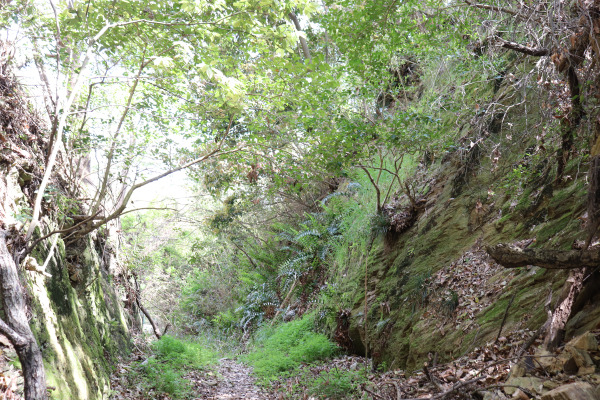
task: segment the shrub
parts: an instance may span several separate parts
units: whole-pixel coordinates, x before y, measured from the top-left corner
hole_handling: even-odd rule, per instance
[[[153,389],[158,392],[169,394],[172,399],[179,399],[186,398],[191,392],[191,388],[190,384],[183,376],[186,371],[192,369],[200,369],[215,361],[217,357],[215,353],[204,348],[201,344],[181,341],[169,335],[165,335],[159,340],[153,343],[151,347],[154,353],[150,358],[139,364],[137,370],[140,374],[144,385],[149,389]]]
[[[337,346],[325,336],[313,331],[315,314],[307,314],[302,319],[282,324],[274,328],[266,327],[259,330],[256,334],[253,349],[244,359],[254,367],[254,372],[265,381],[269,381],[278,377],[284,372],[295,369],[302,363],[309,363],[330,357],[337,352]]]
[[[286,399],[311,398],[328,399],[332,400],[337,399],[350,399],[359,398],[359,389],[362,383],[366,382],[366,369],[354,371],[334,368],[329,370],[318,367],[304,366],[295,375],[288,378],[287,383],[279,386],[281,390],[286,390],[281,395]]]
[[[357,371],[349,371],[334,369],[327,371],[321,371],[317,376],[304,374],[303,379],[307,387],[307,394],[318,398],[337,399],[345,399],[350,398],[351,394],[356,392],[361,383],[365,381],[364,376]]]
[[[178,367],[201,368],[215,361],[217,357],[215,353],[207,349],[201,343],[187,342],[181,341],[169,335],[165,335],[159,340],[153,343],[152,348],[159,360],[166,362]]]
[[[177,369],[174,369],[172,365],[166,364],[154,358],[150,358],[142,367],[142,379],[145,386],[149,389],[153,389],[158,392],[168,394],[174,399],[180,399],[184,398],[190,393],[191,389],[190,383],[183,376],[181,371]]]

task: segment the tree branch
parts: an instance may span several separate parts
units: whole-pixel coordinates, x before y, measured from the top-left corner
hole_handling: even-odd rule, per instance
[[[304,56],[307,60],[311,60],[311,55],[305,37],[299,35],[299,39]],[[288,15],[292,21],[297,31],[302,31],[301,27],[297,18],[297,17],[294,12],[291,11]]]
[[[166,211],[166,210],[179,212],[178,211],[180,210],[174,208],[166,207],[142,207],[134,209],[125,211],[126,212],[121,213],[121,216],[130,213],[145,210],[161,210]]]
[[[377,203],[377,213],[381,212],[382,205],[381,204],[381,192],[379,187],[365,166],[360,165],[356,167],[363,169],[374,187],[376,191]]]
[[[121,129],[130,109],[137,86],[139,82],[139,79],[144,69],[151,61],[144,61],[146,49],[145,47],[142,56],[142,61],[139,68],[130,90],[125,109],[121,115],[113,137],[110,149],[106,157],[107,159],[107,165],[106,165],[101,183],[101,187],[96,196],[98,196],[92,204],[91,211],[93,213],[99,209],[108,188],[108,182],[115,151],[116,151],[117,142]]]
[[[7,337],[11,344],[16,347],[21,347],[27,345],[28,342],[27,339],[22,336],[10,327],[4,320],[0,319],[0,333]]]
[[[542,56],[546,56],[550,55],[551,51],[545,48],[534,48],[530,47],[514,42],[505,40],[497,36],[496,36],[491,39],[499,43],[500,43],[501,47],[516,51],[527,55],[540,57]]]
[[[167,176],[201,162],[217,154],[221,155],[233,153],[238,151],[243,147],[238,147],[232,150],[224,152],[220,152],[221,147],[229,132],[229,128],[227,133],[226,133],[216,149],[205,155],[176,168],[172,169],[152,178],[132,186],[127,192],[118,208],[113,211],[110,215],[91,225],[86,229],[80,232],[78,232],[76,238],[82,237],[84,235],[91,232],[122,215],[134,191],[146,185],[159,180]]]
[[[503,7],[496,6],[484,4],[474,3],[473,2],[469,0],[465,0],[466,4],[472,7],[488,10],[501,12],[509,14],[515,16],[519,15],[519,12]]]
[[[25,250],[19,257],[21,260],[26,256],[31,253],[32,250],[40,243],[44,240],[56,234],[69,233],[75,230],[81,226],[89,222],[99,215],[102,210],[98,210],[94,215],[87,217],[82,221],[68,228],[60,230],[55,230],[37,239],[29,246]]]
[[[136,302],[139,308],[145,316],[146,316],[152,327],[155,335],[157,339],[160,339],[162,335],[159,330],[158,327],[148,311],[146,309],[141,303],[140,298],[139,300],[139,295],[136,295]],[[169,325],[168,324],[165,328],[164,332],[166,333],[167,330]]]
[[[255,263],[248,253],[244,250],[242,246],[238,245],[234,240],[229,241],[240,251],[243,253],[255,269],[255,270],[259,270],[259,268]]]
[[[39,223],[39,219],[41,208],[41,204],[45,190],[50,178],[60,146],[61,140],[69,113],[68,113],[83,83],[83,77],[92,56],[94,45],[111,27],[118,26],[118,24],[111,25],[107,24],[91,39],[83,60],[79,67],[79,72],[76,79],[73,90],[62,107],[64,111],[59,120],[54,142],[50,151],[43,178],[39,186],[34,205],[32,217],[26,236],[26,242],[30,239],[36,227]],[[59,109],[58,100],[55,108]]]
[[[566,251],[542,249],[521,249],[513,245],[507,244],[498,244],[493,246],[487,246],[485,251],[498,263],[507,268],[515,268],[533,265],[548,269],[572,269],[588,267],[597,268],[600,264],[600,249],[588,250],[583,251],[577,250]]]

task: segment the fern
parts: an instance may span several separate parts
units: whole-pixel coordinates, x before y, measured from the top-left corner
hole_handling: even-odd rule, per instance
[[[302,239],[307,236],[314,236],[319,238],[321,237],[321,233],[317,230],[315,229],[311,229],[313,230],[309,230],[299,233],[294,239],[294,241],[297,243]]]
[[[330,194],[321,200],[321,206],[325,206],[330,199],[343,196],[344,197],[350,197],[356,194],[356,193],[361,186],[360,183],[356,182],[349,182],[347,186],[345,191],[338,191]]]

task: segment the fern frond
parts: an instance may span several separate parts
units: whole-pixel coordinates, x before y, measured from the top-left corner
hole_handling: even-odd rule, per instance
[[[295,240],[293,235],[287,232],[283,231],[276,235],[282,240],[286,240],[292,242],[296,241]]]
[[[297,242],[301,239],[305,237],[310,236],[321,237],[321,233],[317,230],[315,229],[311,229],[313,230],[309,230],[299,233],[294,239],[294,241]]]
[[[358,190],[361,186],[360,183],[356,182],[351,182],[347,184],[346,190],[342,191],[335,192],[328,195],[324,198],[321,201],[321,203],[324,207],[329,200],[333,198],[342,196],[349,197],[353,196]]]

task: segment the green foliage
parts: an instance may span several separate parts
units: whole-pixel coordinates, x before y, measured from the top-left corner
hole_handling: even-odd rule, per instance
[[[165,335],[159,340],[153,343],[152,348],[156,355],[157,359],[170,363],[175,366],[185,366],[193,368],[199,368],[205,365],[210,361],[214,361],[214,354],[207,351],[199,344],[181,341],[169,335]]]
[[[232,223],[236,218],[242,214],[242,212],[239,207],[239,199],[235,196],[228,196],[223,202],[223,208],[215,213],[209,220],[208,223],[211,229],[216,233],[218,233]]]
[[[340,234],[338,217],[333,213],[322,212],[305,214],[305,220],[300,223],[299,229],[295,229],[288,226],[282,226],[276,237],[280,240],[270,251],[281,254],[283,257],[272,257],[275,262],[270,272],[265,271],[263,280],[254,284],[239,310],[243,315],[241,323],[246,330],[251,324],[260,324],[265,317],[272,317],[273,310],[280,305],[282,292],[284,297],[291,291],[298,293],[316,293],[323,282],[323,272],[328,264],[328,257]],[[297,285],[298,281],[303,281],[303,285]]]
[[[447,295],[442,301],[442,302],[441,306],[443,311],[449,313],[447,314],[451,314],[455,311],[459,304],[459,297],[457,292],[453,290],[450,290],[450,291]]]
[[[336,368],[328,371],[324,371],[315,376],[309,373],[303,373],[302,380],[307,387],[307,393],[318,398],[339,399],[347,399],[351,397],[353,393],[356,393],[361,384],[366,381],[364,374],[359,371],[352,371],[340,370]]]
[[[286,392],[282,394],[284,399],[294,399],[303,398],[309,396],[317,398],[330,399],[350,399],[355,398],[354,394],[358,394],[360,385],[366,381],[365,370],[356,371],[342,370],[336,368],[328,370],[323,370],[318,367],[305,366],[300,369],[297,374],[292,374],[289,379],[294,383],[285,385]]]
[[[201,345],[202,344],[182,341],[168,335],[165,335],[159,340],[155,342],[151,346],[154,354],[144,362],[138,364],[136,370],[141,376],[144,385],[159,392],[168,394],[174,399],[184,399],[191,395],[191,386],[189,381],[184,378],[186,371],[204,368],[217,360],[217,354],[207,349]]]
[[[186,380],[181,372],[154,359],[149,359],[143,369],[143,378],[147,386],[161,393],[169,394],[173,399],[182,399],[187,398],[190,393],[191,395],[191,387],[190,382]]]
[[[72,215],[78,215],[82,213],[80,212],[81,206],[81,202],[71,198],[66,194],[64,190],[59,187],[49,184],[44,194],[44,199],[50,203],[55,213],[55,217],[60,226],[72,225],[73,223]]]
[[[232,321],[231,309],[235,307],[237,298],[235,285],[229,283],[218,274],[204,270],[197,269],[189,275],[186,283],[182,291],[181,309],[190,317],[198,323],[198,321],[205,321],[209,323],[215,323],[219,326],[226,328],[231,327]],[[202,328],[198,326],[198,332]]]
[[[302,363],[309,363],[328,358],[337,353],[337,346],[324,335],[314,332],[314,324],[315,318],[314,314],[308,314],[301,319],[279,325],[273,328],[269,327],[263,327],[257,331],[251,352],[243,358],[252,365],[256,374],[265,382],[272,380],[280,376],[285,372],[296,368]]]

